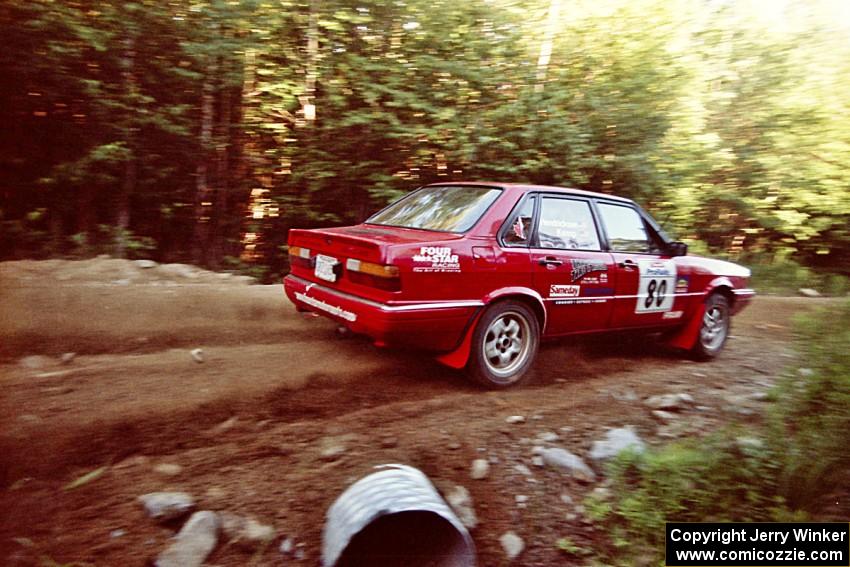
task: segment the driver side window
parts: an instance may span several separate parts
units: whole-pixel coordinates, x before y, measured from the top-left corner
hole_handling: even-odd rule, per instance
[[[587,201],[562,198],[543,197],[541,204],[541,210],[537,236],[539,248],[590,250],[600,250],[600,245],[590,206]]]

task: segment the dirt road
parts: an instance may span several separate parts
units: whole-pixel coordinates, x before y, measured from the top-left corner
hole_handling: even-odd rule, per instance
[[[422,468],[442,490],[459,483],[470,490],[480,523],[473,533],[482,565],[507,565],[498,537],[513,529],[527,545],[516,565],[564,564],[554,543],[564,535],[591,548],[597,535],[582,513],[580,501],[593,486],[581,484],[560,472],[531,465],[534,444],[558,445],[585,457],[592,442],[611,427],[630,425],[651,445],[677,436],[701,434],[731,420],[759,420],[760,397],[795,356],[789,344],[791,315],[823,304],[820,300],[763,297],[736,319],[728,349],[715,363],[694,364],[645,340],[570,340],[544,345],[537,364],[537,379],[531,387],[509,392],[485,392],[466,383],[460,376],[419,355],[377,349],[364,340],[337,338],[332,323],[295,314],[279,287],[208,283],[153,285],[150,281],[109,283],[43,281],[0,270],[0,357],[0,474],[0,555],[14,565],[38,564],[44,559],[100,565],[143,565],[165,548],[174,532],[147,519],[135,497],[151,491],[180,490],[194,494],[201,508],[249,515],[274,526],[279,538],[255,555],[222,542],[207,562],[218,566],[318,564],[324,512],[344,488],[379,463],[401,462]],[[673,424],[658,424],[641,400],[667,392],[690,392],[696,403]],[[477,457],[491,460],[491,472],[485,480],[471,480],[468,469]],[[104,466],[104,474],[77,489],[63,490],[71,480]],[[300,560],[277,550],[284,536],[294,539]],[[58,361],[62,352],[79,353],[68,365]],[[189,350],[203,348],[203,363],[195,362]],[[524,424],[506,424],[510,415],[526,416]],[[558,435],[545,442],[535,438],[546,432]],[[178,465],[163,474],[160,464]]]

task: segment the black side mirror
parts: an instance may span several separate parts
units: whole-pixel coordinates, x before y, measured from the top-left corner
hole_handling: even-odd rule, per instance
[[[688,247],[686,243],[678,241],[667,243],[667,249],[668,253],[671,257],[682,256],[686,256],[688,252]]]

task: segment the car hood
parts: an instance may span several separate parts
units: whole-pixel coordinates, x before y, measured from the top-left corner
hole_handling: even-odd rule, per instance
[[[749,278],[751,275],[751,270],[741,265],[732,262],[692,255],[681,257],[675,259],[682,264],[704,269],[715,275],[722,276]]]

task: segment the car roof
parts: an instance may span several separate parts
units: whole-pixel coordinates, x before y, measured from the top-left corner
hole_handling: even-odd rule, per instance
[[[562,193],[587,197],[600,198],[627,203],[634,203],[631,199],[626,198],[604,193],[594,192],[580,189],[563,187],[529,184],[475,181],[471,182],[467,181],[460,181],[456,182],[441,182],[429,184],[425,186],[473,186],[501,188],[513,192],[523,192],[533,191]]]

